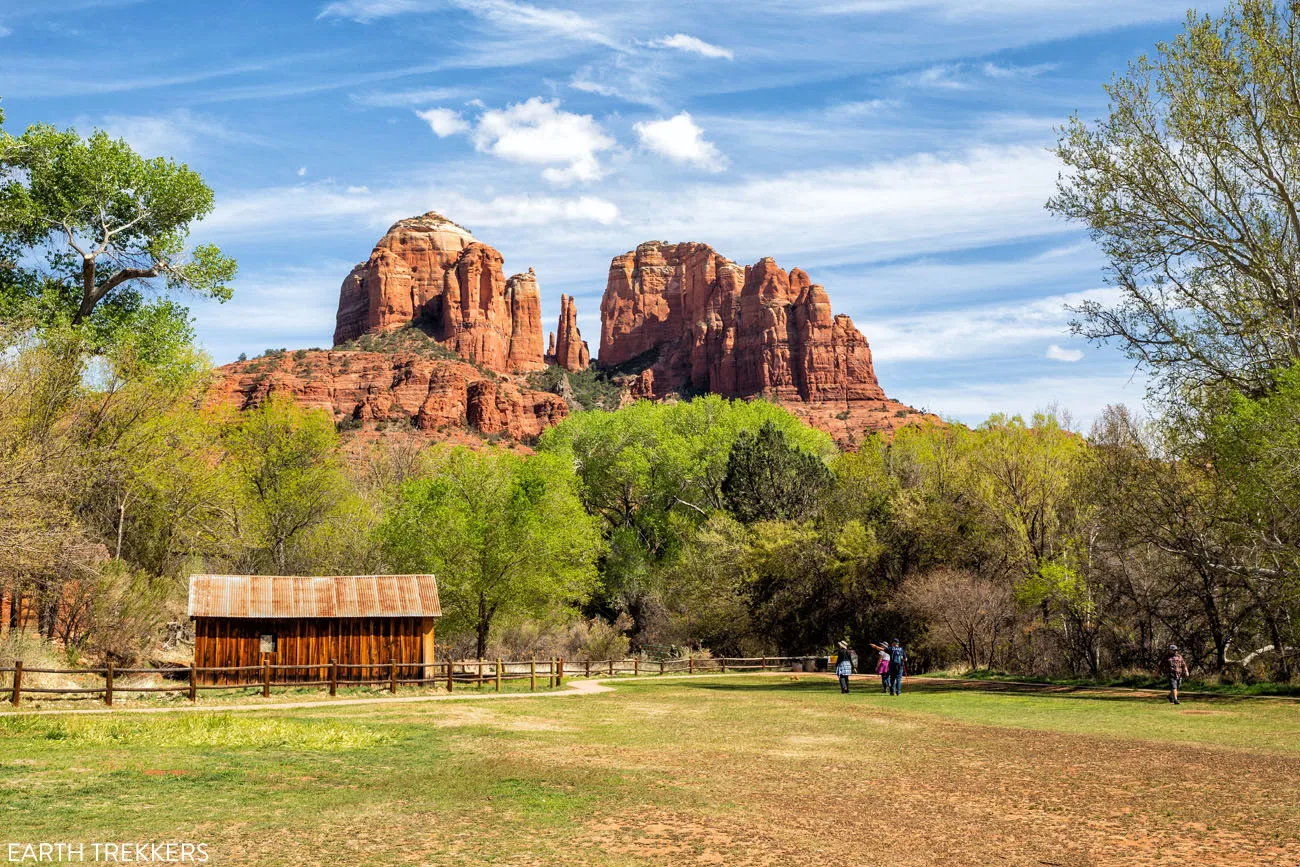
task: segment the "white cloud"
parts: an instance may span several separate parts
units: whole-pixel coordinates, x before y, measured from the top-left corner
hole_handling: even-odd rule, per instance
[[[734,52],[730,50],[704,41],[698,38],[686,34],[679,33],[658,39],[650,43],[652,46],[675,49],[709,58],[724,58],[728,60],[734,60]]]
[[[1056,344],[1050,344],[1044,356],[1048,359],[1060,362],[1071,363],[1081,361],[1085,354],[1079,349],[1069,349],[1063,348]]]
[[[346,187],[345,192],[349,194],[356,195],[364,194],[369,192],[369,188],[363,184],[359,186],[350,186]]]
[[[307,173],[307,166],[301,166],[296,173],[298,177],[305,177]]]
[[[455,110],[444,108],[433,108],[422,111],[415,111],[416,115],[427,122],[435,134],[440,138],[468,132],[471,125]]]
[[[559,109],[559,101],[534,97],[523,103],[484,112],[479,118],[471,137],[476,149],[515,163],[549,166],[541,173],[546,180],[559,184],[599,180],[604,174],[597,155],[616,145],[592,116],[569,113]]]
[[[703,131],[693,121],[689,113],[684,111],[669,119],[636,123],[634,127],[644,147],[677,163],[688,164],[716,172],[725,169],[727,161],[716,146],[703,138]]]
[[[8,36],[12,34],[12,30],[10,28],[0,25],[0,38]]]

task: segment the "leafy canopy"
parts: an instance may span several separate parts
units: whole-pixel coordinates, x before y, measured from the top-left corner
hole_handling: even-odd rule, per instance
[[[1131,63],[1127,72],[1105,87],[1110,100],[1108,116],[1089,125],[1074,116],[1062,130],[1056,151],[1066,167],[1048,209],[1086,224],[1109,261],[1110,279],[1120,292],[1116,303],[1089,302],[1079,307],[1075,331],[1095,340],[1115,340],[1134,360],[1158,374],[1157,383],[1176,396],[1183,388],[1222,384],[1256,395],[1271,389],[1275,372],[1300,354],[1300,135],[1300,27],[1295,0],[1276,7],[1273,0],[1241,0],[1215,19],[1189,13],[1184,32]]]
[[[541,454],[526,459],[502,448],[476,452],[459,446],[434,456],[431,475],[406,481],[377,532],[381,549],[392,568],[437,575],[446,624],[452,633],[468,628],[476,632],[478,656],[485,653],[490,629],[497,618],[546,617],[587,602],[597,585],[596,558],[601,546],[598,522],[586,513],[577,494],[578,483],[570,463],[553,455]]]
[[[37,123],[17,137],[0,131],[0,316],[29,320],[43,328],[61,324],[86,327],[98,350],[129,340],[143,361],[162,358],[193,339],[187,310],[165,296],[182,290],[221,301],[229,300],[236,263],[213,245],[186,246],[190,225],[212,212],[214,194],[195,171],[164,157],[147,159],[135,153],[126,142],[97,130],[84,140],[75,132]],[[160,282],[164,291],[152,297],[147,293]]]

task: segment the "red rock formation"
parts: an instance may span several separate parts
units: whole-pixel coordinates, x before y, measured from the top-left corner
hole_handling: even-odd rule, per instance
[[[543,367],[539,291],[533,271],[505,279],[500,252],[475,240],[469,231],[433,212],[395,223],[375,247],[367,261],[354,267],[341,286],[334,341],[337,346],[368,332],[388,331],[418,322],[430,331],[434,338],[470,361],[499,372],[536,370]]]
[[[503,434],[517,440],[529,440],[568,416],[568,405],[556,394],[531,390],[518,381],[486,374],[464,362],[430,357],[416,352],[303,351],[231,364],[219,369],[221,375],[208,400],[243,410],[257,405],[271,393],[288,393],[302,406],[326,409],[337,422],[402,422],[430,434],[453,434],[467,427],[484,434]]]
[[[557,332],[552,335],[553,343],[550,353],[554,363],[569,371],[578,371],[586,369],[590,363],[590,356],[587,344],[582,338],[577,323],[576,302],[571,296],[561,294],[561,309]]]
[[[833,315],[827,293],[801,270],[784,271],[769,257],[743,268],[703,244],[650,242],[613,259],[601,306],[602,332],[599,362],[605,369],[625,369],[637,376],[627,384],[632,395],[659,398],[671,393],[711,392],[728,397],[763,396],[783,403],[843,440],[843,430],[861,422],[857,430],[891,429],[920,413],[888,399],[877,382],[867,341],[846,315]]]

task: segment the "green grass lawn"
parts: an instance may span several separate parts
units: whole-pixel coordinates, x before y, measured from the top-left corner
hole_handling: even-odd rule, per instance
[[[618,682],[612,694],[186,714],[71,716],[27,714],[0,717],[0,844],[48,841],[203,841],[216,864],[869,864],[1148,864],[1288,864],[1300,862],[1300,704],[1282,701],[1225,698],[1174,706],[1131,695],[1019,694],[916,679],[901,698],[885,697],[868,686],[842,697],[829,677],[736,676]]]

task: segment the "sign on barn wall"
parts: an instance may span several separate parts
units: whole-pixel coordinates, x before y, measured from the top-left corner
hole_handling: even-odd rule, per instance
[[[262,634],[260,637],[260,652],[264,654],[276,653],[276,639],[274,634]]]

